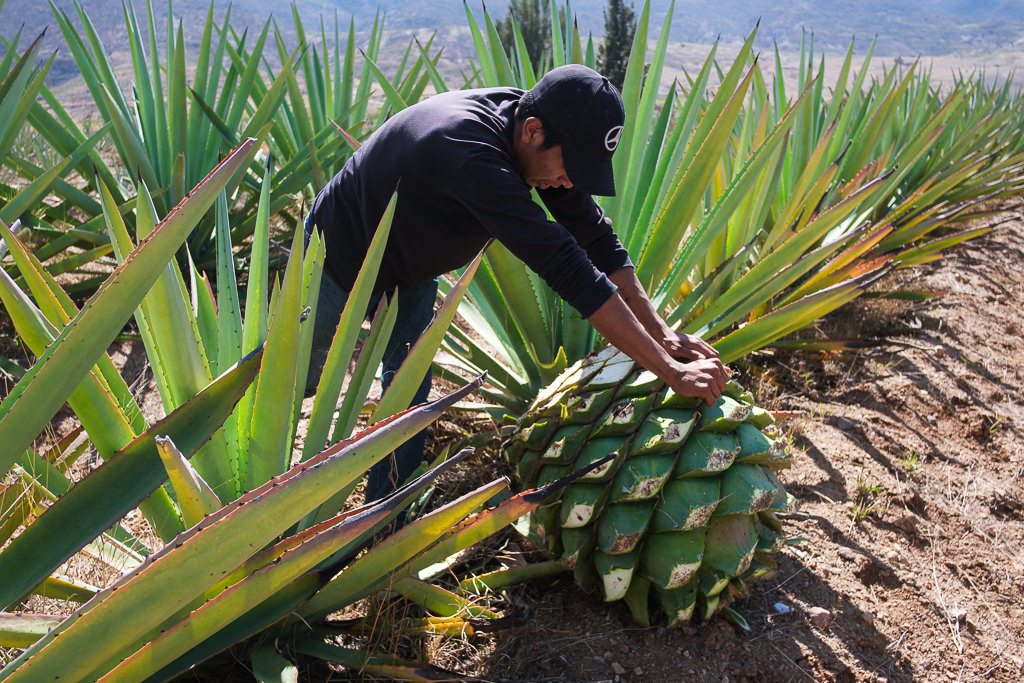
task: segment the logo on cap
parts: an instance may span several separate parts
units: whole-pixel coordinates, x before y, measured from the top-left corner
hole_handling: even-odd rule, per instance
[[[623,126],[619,125],[612,128],[606,134],[604,142],[606,149],[610,152],[614,152],[617,147],[623,131]]]

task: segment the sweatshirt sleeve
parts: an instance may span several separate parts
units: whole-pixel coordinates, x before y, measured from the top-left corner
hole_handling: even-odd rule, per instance
[[[592,197],[579,190],[562,188],[552,188],[545,190],[538,190],[538,194],[554,218],[568,230],[587,253],[592,263],[603,273],[610,274],[621,268],[633,265],[626,250],[615,233],[611,221]]]
[[[452,178],[451,192],[483,226],[486,231],[535,272],[560,296],[587,319],[618,290],[602,269],[596,266],[584,245],[594,246],[607,242],[607,231],[618,244],[609,222],[598,220],[587,225],[581,214],[572,232],[560,223],[549,221],[543,209],[533,200],[529,188],[510,167],[473,159],[457,171]],[[600,246],[595,253],[604,254],[608,246]]]

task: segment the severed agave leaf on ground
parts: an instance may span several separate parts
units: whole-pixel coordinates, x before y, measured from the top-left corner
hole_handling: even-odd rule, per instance
[[[789,465],[789,458],[765,430],[772,418],[733,383],[714,406],[699,405],[696,399],[680,396],[611,347],[581,360],[545,391],[521,419],[503,447],[525,487],[550,481],[606,457],[607,461],[568,486],[560,501],[543,505],[530,515],[528,533],[567,569],[571,569],[581,586],[600,590],[606,601],[625,600],[635,618],[647,624],[655,614],[671,625],[711,616],[747,592],[746,583],[772,572],[771,554],[783,543],[782,526],[775,514],[787,509],[789,498],[774,472]]]

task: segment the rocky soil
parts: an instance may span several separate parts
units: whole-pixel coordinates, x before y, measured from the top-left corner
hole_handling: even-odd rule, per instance
[[[898,272],[889,286],[946,293],[920,303],[864,298],[821,323],[821,334],[878,340],[874,349],[816,358],[782,352],[754,359],[764,369],[759,394],[774,409],[800,413],[785,423],[795,458],[782,480],[796,499],[796,509],[785,521],[796,542],[781,553],[778,576],[758,583],[751,598],[735,605],[751,626],[748,632],[720,617],[679,629],[637,627],[623,605],[607,605],[577,589],[566,576],[512,590],[510,611],[520,618],[521,626],[444,649],[449,667],[490,680],[663,681],[947,681],[971,680],[1020,681],[1024,676],[1024,323],[1024,214],[1019,204],[983,220],[994,226],[992,232],[939,262]]]

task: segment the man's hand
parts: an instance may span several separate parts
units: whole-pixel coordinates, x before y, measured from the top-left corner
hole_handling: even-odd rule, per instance
[[[720,356],[713,347],[698,336],[668,330],[661,340],[661,344],[668,354],[674,358],[680,358],[693,361],[705,359],[716,359]]]
[[[673,376],[668,383],[677,394],[701,398],[709,406],[713,406],[724,390],[730,375],[730,370],[717,358],[695,360],[688,363],[676,363],[673,369]]]
[[[700,398],[709,406],[714,404],[721,395],[729,378],[730,370],[720,361],[718,352],[697,336],[674,332],[655,311],[631,268],[626,266],[608,276],[619,288],[619,296],[613,296],[587,318],[594,328],[620,350],[664,381],[678,394]]]

